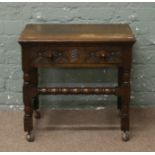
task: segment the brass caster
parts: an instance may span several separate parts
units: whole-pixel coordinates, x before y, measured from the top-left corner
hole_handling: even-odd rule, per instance
[[[40,119],[41,117],[40,111],[36,110],[34,112],[34,116],[36,119]]]
[[[33,142],[34,140],[34,136],[33,132],[28,132],[26,136],[26,140],[29,142]]]
[[[124,141],[128,141],[130,137],[129,135],[129,131],[123,131],[122,134],[122,140]]]

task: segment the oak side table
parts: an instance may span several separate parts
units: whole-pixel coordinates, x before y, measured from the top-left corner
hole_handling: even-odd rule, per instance
[[[135,38],[128,24],[27,24],[20,37],[19,40],[22,50],[22,64],[24,84],[23,85],[23,91],[24,113],[25,111],[24,120],[24,129],[27,133],[26,137],[28,141],[34,141],[33,128],[33,112],[36,118],[40,118],[40,114],[38,110],[39,104],[38,95],[43,94],[41,95],[51,94],[55,95],[62,94],[66,95],[71,94],[81,94],[85,95],[96,94],[100,95],[104,94],[111,95],[116,95],[118,98],[117,106],[120,111],[121,122],[122,138],[126,142],[129,138],[129,114],[130,92],[130,76],[132,57],[132,47],[135,41]],[[114,66],[118,68],[118,87],[83,87],[85,88],[77,87],[38,87],[38,67],[63,67],[67,68],[70,67],[74,68],[79,67],[83,68],[92,67],[114,67]]]

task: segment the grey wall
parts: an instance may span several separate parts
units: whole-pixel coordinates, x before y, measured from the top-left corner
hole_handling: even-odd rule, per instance
[[[22,83],[21,56],[20,47],[17,42],[20,33],[27,23],[125,23],[129,23],[136,36],[137,42],[134,47],[133,56],[132,83],[132,93],[131,98],[132,104],[140,106],[155,106],[155,3],[0,3],[0,103],[1,107],[17,108],[21,108],[22,104]],[[117,69],[107,69],[97,69],[99,70],[91,69],[53,69],[49,70],[45,69],[40,69],[40,85],[53,85],[57,86],[62,85],[68,86],[73,85],[77,86],[92,85],[116,85],[116,80],[115,76],[117,73]],[[48,96],[40,99],[45,106],[60,107],[73,107],[75,108],[98,107],[106,105],[106,103],[113,104],[116,99],[115,97],[101,96]],[[43,79],[43,73],[45,76]]]

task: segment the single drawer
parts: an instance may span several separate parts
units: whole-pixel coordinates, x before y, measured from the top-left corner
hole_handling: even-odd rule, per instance
[[[53,47],[47,46],[49,47],[36,47],[31,49],[33,54],[32,55],[33,62],[35,66],[40,66],[41,64],[46,65],[66,64],[112,64],[121,63],[121,59],[122,51],[121,47],[112,46],[94,47],[70,47]]]

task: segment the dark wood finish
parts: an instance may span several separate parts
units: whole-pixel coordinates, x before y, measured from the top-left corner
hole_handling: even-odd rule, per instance
[[[94,88],[90,87],[79,88],[79,87],[68,88],[64,87],[65,88],[52,87],[54,88],[39,88],[37,91],[38,94],[54,94],[52,95],[61,94],[85,94],[89,95],[87,94],[92,94],[96,95],[97,94],[116,94],[118,90],[117,88],[102,88],[98,87]]]
[[[132,47],[135,41],[135,39],[130,28],[127,24],[69,24],[71,25],[63,24],[31,24],[26,26],[19,39],[22,49],[22,67],[24,75],[23,96],[25,116],[24,117],[24,130],[30,133],[33,128],[33,111],[39,109],[39,104],[38,95],[41,94],[81,94],[85,95],[90,94],[106,94],[110,95],[112,94],[118,96],[118,102],[117,106],[121,113],[121,130],[125,132],[129,130],[129,114],[130,92],[130,77],[132,54]],[[118,87],[112,88],[104,88],[100,87],[92,88],[93,87],[83,88],[76,87],[70,88],[60,88],[56,87],[50,88],[38,88],[38,68],[41,67],[86,67],[112,67],[114,66],[118,67]]]

